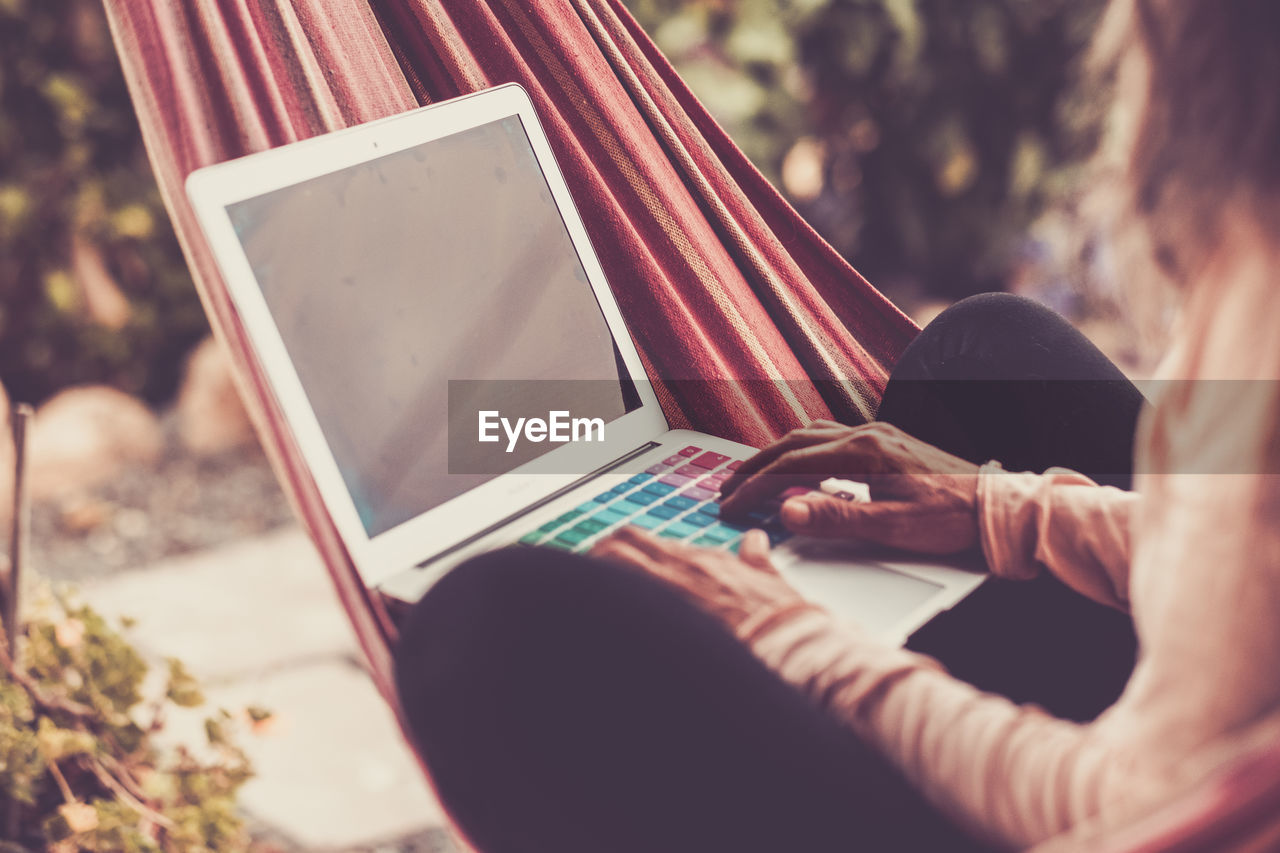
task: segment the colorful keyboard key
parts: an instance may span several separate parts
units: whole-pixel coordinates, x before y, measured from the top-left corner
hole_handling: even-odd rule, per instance
[[[664,483],[658,482],[656,483],[651,483],[643,488],[642,491],[659,497],[663,497],[675,491],[675,487]]]
[[[676,469],[675,473],[679,475],[692,478],[696,478],[705,474],[706,470],[690,463],[682,466]]]
[[[659,482],[677,487],[681,487],[692,482],[692,478],[672,473],[661,478]]]
[[[690,464],[708,470],[715,469],[730,459],[728,456],[708,451],[703,453],[692,459]]]
[[[716,492],[696,486],[685,490],[682,494],[700,502],[712,500],[716,495]]]
[[[657,501],[661,496],[642,490],[629,494],[623,501],[641,506],[647,506]]]
[[[659,531],[659,535],[662,537],[678,539],[684,539],[699,533],[700,529],[694,526],[679,521],[671,524]]]
[[[685,516],[682,521],[700,528],[709,526],[715,523],[716,517],[698,511]]]
[[[673,519],[682,511],[664,504],[650,507],[647,514],[665,520]]]
[[[692,457],[697,455],[702,452],[702,448],[693,445],[684,447],[678,454],[683,457]]]
[[[644,529],[651,530],[666,522],[665,520],[646,513],[635,517],[629,521],[629,524]]]
[[[593,518],[589,518],[580,522],[567,532],[570,533],[581,534],[583,538],[594,535],[605,529],[608,525]]]
[[[597,513],[593,518],[607,525],[613,525],[623,520],[629,514],[624,511],[614,507],[609,507]]]
[[[664,501],[664,505],[682,511],[690,509],[697,505],[697,501],[683,495],[677,495]]]
[[[639,485],[644,483],[652,479],[653,475],[648,473],[643,472],[629,478],[628,483]]]

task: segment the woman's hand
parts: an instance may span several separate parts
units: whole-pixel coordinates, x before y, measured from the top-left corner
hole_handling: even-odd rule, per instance
[[[809,606],[770,563],[768,538],[761,530],[748,531],[737,554],[696,547],[658,538],[637,528],[625,527],[596,544],[590,554],[615,562],[637,567],[670,583],[689,599],[739,633],[750,616],[760,619],[794,608]]]
[[[975,547],[978,541],[976,494],[978,466],[933,447],[888,424],[876,423],[853,427],[820,420],[809,427],[793,431],[745,462],[723,486],[722,514],[730,520],[791,486],[813,486],[830,476],[868,483],[872,499],[870,503],[855,503],[819,493],[786,499],[781,510],[782,523],[793,532],[823,537],[854,538],[923,553],[951,554]]]

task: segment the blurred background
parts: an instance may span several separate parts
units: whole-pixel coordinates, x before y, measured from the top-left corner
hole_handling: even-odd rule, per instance
[[[0,397],[37,404],[34,468],[34,571],[101,589],[103,600],[120,599],[139,573],[207,582],[229,564],[220,549],[236,547],[235,565],[268,573],[280,562],[313,560],[252,436],[159,199],[100,6],[96,0],[0,0]],[[1099,86],[1081,85],[1083,56],[1101,12],[1102,0],[628,0],[629,7],[734,139],[812,224],[877,287],[921,324],[958,298],[982,291],[1011,290],[1040,299],[1068,316],[1124,366],[1137,367],[1103,249],[1081,209],[1089,189],[1086,165],[1098,144],[1103,118]],[[414,769],[397,756],[362,768],[310,769],[314,783],[340,789],[355,777],[386,787]],[[311,849],[305,827],[321,817],[271,819],[275,793],[248,797],[281,846]],[[9,449],[0,442],[0,519],[7,517]],[[402,836],[409,824],[391,819],[366,831],[364,840]],[[446,843],[433,834],[376,849],[434,849]],[[302,681],[311,706],[334,685]],[[339,843],[331,833],[323,849],[364,849],[355,837]],[[391,730],[370,753],[401,748]],[[328,649],[355,667],[353,647]],[[316,624],[341,632],[339,617]],[[281,755],[279,775],[298,762]],[[424,793],[404,808],[423,810]],[[271,542],[254,553],[245,543]]]

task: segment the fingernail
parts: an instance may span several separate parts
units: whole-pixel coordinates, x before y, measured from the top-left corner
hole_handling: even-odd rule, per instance
[[[798,498],[793,498],[785,501],[781,509],[781,517],[784,523],[789,526],[804,526],[809,523],[812,513],[811,508],[806,501]]]

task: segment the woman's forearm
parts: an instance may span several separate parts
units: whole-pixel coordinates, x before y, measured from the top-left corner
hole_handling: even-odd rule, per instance
[[[1009,579],[1027,579],[1046,568],[1068,585],[1094,600],[1127,610],[1132,519],[1140,499],[1136,493],[1097,485],[1081,474],[1063,469],[1051,469],[1043,474],[1005,472],[993,463],[980,470],[977,494],[980,537],[992,574]]]
[[[983,693],[949,676],[935,660],[898,649],[876,645],[853,628],[835,623],[829,614],[813,610],[799,613],[745,639],[763,661],[895,764],[934,804],[977,835],[1000,844],[1023,847],[1060,833],[1099,812],[1099,795],[1125,770],[1125,761],[1088,727],[1055,719],[1034,708],[1018,706],[1001,697]]]

